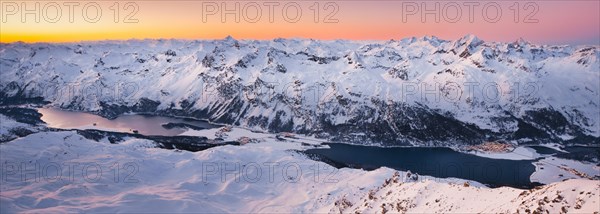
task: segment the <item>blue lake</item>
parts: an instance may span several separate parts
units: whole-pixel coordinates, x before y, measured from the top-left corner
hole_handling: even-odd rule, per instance
[[[448,148],[401,147],[393,148],[386,148],[370,146],[364,146],[334,143],[328,143],[329,148],[318,148],[306,150],[305,153],[315,156],[323,161],[332,163],[338,167],[343,167],[362,168],[368,170],[375,169],[381,167],[387,167],[404,171],[408,170],[423,175],[427,175],[440,178],[445,178],[452,177],[473,180],[493,187],[502,186],[508,186],[520,188],[531,188],[540,184],[530,182],[530,175],[535,171],[534,160],[516,160],[494,159],[458,152]]]

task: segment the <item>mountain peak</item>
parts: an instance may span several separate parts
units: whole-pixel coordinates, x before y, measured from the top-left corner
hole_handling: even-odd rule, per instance
[[[464,43],[469,45],[473,44],[472,45],[476,46],[484,42],[476,36],[472,34],[467,34],[458,40],[461,44]]]
[[[530,44],[528,41],[521,37],[519,37],[516,41],[512,43],[513,45],[521,47],[525,45]]]
[[[425,36],[424,39],[426,40],[433,41],[437,41],[441,40],[437,37],[432,35],[428,36]]]
[[[464,36],[453,42],[452,43],[452,47],[457,50],[456,51],[457,53],[461,53],[465,51],[469,51],[484,43],[485,42],[472,34],[468,34]]]
[[[229,35],[222,40],[227,41],[238,41],[231,36],[231,35]]]
[[[438,46],[441,42],[443,40],[441,40],[437,37],[432,35],[430,36],[425,36],[421,39],[424,41],[425,41],[434,46]]]

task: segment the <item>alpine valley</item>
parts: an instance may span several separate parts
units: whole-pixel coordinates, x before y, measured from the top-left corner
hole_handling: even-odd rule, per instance
[[[510,43],[490,42],[468,35],[454,41],[425,37],[385,41],[312,40],[308,39],[240,40],[230,37],[220,40],[139,40],[68,43],[0,43],[0,213],[32,212],[39,213],[108,212],[283,213],[600,213],[600,46],[539,45],[520,40]]]

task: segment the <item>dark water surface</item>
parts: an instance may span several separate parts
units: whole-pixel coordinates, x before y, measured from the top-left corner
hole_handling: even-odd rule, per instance
[[[346,167],[361,168],[370,170],[382,167],[387,167],[404,171],[409,170],[416,173],[441,178],[452,177],[473,180],[491,186],[509,186],[521,188],[530,188],[539,184],[530,182],[530,176],[536,170],[531,160],[515,160],[493,159],[457,152],[448,148],[404,147],[388,148],[332,143],[328,143],[329,148],[318,148],[306,150],[305,152],[329,163],[333,163],[339,167]],[[89,113],[68,111],[50,108],[41,108],[37,110],[43,115],[41,119],[51,127],[69,129],[91,129],[110,130],[120,132],[131,132],[136,129],[139,134],[146,135],[176,136],[187,130],[184,124],[200,128],[214,128],[218,126],[205,121],[181,118],[144,115],[124,115],[111,120]],[[550,154],[556,152],[549,149],[535,147],[537,152]],[[165,128],[164,124],[176,124],[169,128]]]
[[[533,148],[536,152],[536,153],[544,155],[550,155],[554,154],[561,153],[560,151],[547,147],[543,146],[529,146],[527,147]]]
[[[530,182],[530,176],[536,170],[531,160],[511,160],[486,158],[458,152],[448,148],[424,148],[415,147],[385,148],[334,143],[326,144],[331,148],[324,148],[308,149],[305,153],[315,155],[323,160],[336,163],[340,166],[346,166],[356,168],[361,168],[370,170],[385,166],[391,168],[399,170],[415,172],[421,175],[427,175],[440,178],[452,177],[473,180],[491,186],[508,186],[520,188],[530,188],[540,184]]]

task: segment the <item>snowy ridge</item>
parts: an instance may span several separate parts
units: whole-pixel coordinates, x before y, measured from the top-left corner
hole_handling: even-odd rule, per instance
[[[382,185],[370,190],[367,194],[359,197],[352,195],[344,196],[335,203],[335,207],[329,213],[458,213],[598,213],[600,202],[598,195],[600,190],[600,182],[591,180],[570,180],[553,184],[530,190],[522,190],[504,187],[493,189],[474,187],[469,183],[446,183],[427,180],[412,182],[403,182],[398,172],[385,181]]]
[[[209,213],[221,212],[236,213],[353,213],[357,211],[367,213],[402,213],[406,212],[449,213],[527,213],[547,210],[551,213],[589,213],[598,212],[600,184],[598,180],[577,179],[562,181],[530,190],[523,190],[505,187],[491,189],[476,182],[452,178],[442,179],[400,172],[387,168],[370,171],[346,168],[335,170],[330,166],[290,151],[307,148],[296,142],[278,142],[273,139],[241,146],[220,146],[199,152],[177,151],[155,148],[155,142],[134,138],[128,139],[118,144],[110,144],[106,138],[98,142],[88,139],[74,131],[39,132],[0,145],[0,164],[4,168],[0,188],[0,213],[26,212],[30,213],[67,212],[122,212],[167,213],[180,212]],[[19,171],[19,167],[26,167],[24,171]]]
[[[230,37],[220,40],[191,41],[181,40],[139,40],[54,44],[26,44],[22,43],[0,44],[0,102],[6,104],[29,98],[40,97],[55,106],[74,110],[91,111],[109,117],[128,112],[152,112],[160,114],[191,116],[234,125],[275,132],[288,131],[308,134],[336,141],[363,143],[368,142],[384,142],[394,145],[432,145],[479,142],[503,139],[522,142],[531,141],[587,143],[600,142],[600,49],[596,46],[557,46],[537,45],[521,40],[511,43],[485,42],[470,34],[455,41],[442,40],[435,37],[411,38],[378,42],[336,41],[322,41],[298,39],[276,39],[271,41],[237,40]]]

